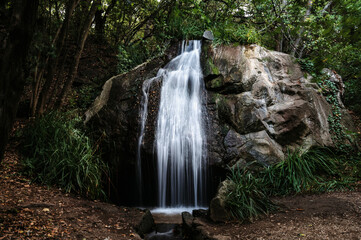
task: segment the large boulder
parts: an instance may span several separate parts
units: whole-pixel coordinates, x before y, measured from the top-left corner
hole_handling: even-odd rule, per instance
[[[211,200],[209,210],[209,215],[212,220],[216,222],[224,222],[229,220],[233,218],[231,213],[227,210],[226,205],[226,200],[229,190],[233,188],[234,184],[233,182],[229,180],[224,180],[226,181],[221,182],[218,188],[218,191],[216,196]]]
[[[210,162],[220,165],[231,167],[246,162],[256,161],[266,165],[274,163],[283,159],[287,149],[303,148],[305,150],[313,146],[333,146],[328,119],[333,110],[322,94],[317,84],[313,83],[306,73],[302,72],[299,65],[290,55],[265,49],[257,45],[243,46],[220,46],[214,47],[208,44],[203,46],[203,54],[202,58],[204,78],[208,92],[208,111],[210,118],[208,136]],[[344,119],[349,117],[346,110],[344,110]],[[339,76],[334,76],[327,72],[333,78],[337,80]]]
[[[99,143],[103,158],[110,165],[111,173],[108,193],[111,200],[118,203],[138,206],[143,204],[140,200],[140,195],[141,190],[136,182],[137,152],[140,123],[140,111],[142,98],[143,82],[156,76],[159,69],[163,67],[172,59],[177,56],[179,44],[174,44],[162,55],[138,66],[128,73],[115,76],[109,79],[103,86],[103,90],[85,114],[85,123],[92,133],[95,140]],[[142,155],[149,163],[147,171],[142,172],[148,180],[149,187],[144,187],[143,198],[148,199],[148,203],[151,204],[156,202],[155,186],[153,156],[154,123],[157,113],[160,82],[151,85],[150,92],[148,114],[147,130],[144,139],[145,144],[142,144]]]
[[[255,161],[266,166],[283,160],[287,151],[299,148],[306,150],[313,146],[321,146],[334,147],[334,143],[330,131],[328,119],[332,114],[332,106],[326,101],[319,86],[311,81],[311,78],[301,71],[300,67],[291,56],[283,53],[267,50],[257,45],[243,46],[212,46],[207,44],[203,46],[202,62],[204,78],[208,92],[208,102],[207,106],[209,115],[208,147],[210,162],[222,168],[242,167],[248,163]],[[210,216],[215,221],[226,221],[232,219],[225,206],[225,194],[229,185],[228,179],[220,184],[220,186],[210,205]],[[339,87],[338,99],[343,118],[341,122],[350,130],[354,130],[350,116],[342,103],[343,84],[340,76],[326,68],[323,72]]]

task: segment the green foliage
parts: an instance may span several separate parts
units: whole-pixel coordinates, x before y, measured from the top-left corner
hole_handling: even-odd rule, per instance
[[[346,82],[345,83],[345,97],[344,102],[350,110],[354,111],[358,116],[361,116],[361,97],[360,99],[361,93],[361,88],[360,79],[356,78],[353,78]]]
[[[49,185],[56,185],[68,192],[75,192],[91,198],[95,198],[104,197],[102,186],[102,175],[108,172],[107,167],[97,154],[95,154],[96,150],[93,146],[89,139],[80,128],[82,121],[80,117],[71,112],[66,113],[52,112],[38,119],[25,129],[22,134],[24,140],[22,149],[25,156],[23,160],[23,173],[30,176],[36,181]]]
[[[118,63],[118,73],[124,73],[130,70],[135,64],[134,64],[132,59],[130,55],[124,47],[120,46],[119,45]]]
[[[342,162],[343,163],[342,168],[343,170],[344,168],[344,175],[348,176],[351,178],[360,180],[361,178],[361,152],[357,152],[357,153],[346,155],[344,155],[344,158]]]
[[[91,105],[94,101],[96,97],[100,94],[101,90],[102,89],[94,84],[85,84],[81,86],[73,89],[71,96],[67,104],[67,109],[70,110],[79,110],[83,112],[85,112]]]
[[[169,21],[161,23],[163,24],[158,27],[160,27],[159,31],[161,32],[160,37],[164,39],[197,39],[201,38],[204,30],[204,26],[203,21],[204,15],[199,7],[195,7],[192,9],[187,9],[183,7],[181,3],[176,3],[175,7],[171,13]]]
[[[215,37],[214,44],[249,44],[256,43],[269,49],[292,53],[300,62],[303,69],[313,75],[325,67],[336,70],[343,78],[346,85],[345,101],[351,109],[361,114],[361,74],[361,12],[360,1],[347,0],[337,1],[324,0],[312,1],[256,0],[209,0],[205,1],[195,0],[181,0],[177,1],[163,0],[142,0],[125,1],[103,0],[98,9],[101,13],[97,15],[94,22],[96,26],[90,30],[90,34],[102,33],[105,42],[119,49],[119,60],[118,73],[124,73],[141,63],[158,54],[170,40],[195,39],[201,39],[204,30],[211,30]],[[40,1],[39,8],[38,30],[35,34],[33,44],[30,49],[29,67],[31,76],[47,76],[46,72],[40,71],[46,69],[46,63],[51,63],[59,49],[54,45],[57,33],[65,18],[67,1]],[[80,23],[87,17],[86,13],[90,6],[90,1],[82,1],[77,6],[69,24],[69,29],[66,40],[65,52],[72,53],[71,42],[76,41],[80,34]],[[55,70],[57,76],[61,76],[61,63]]]
[[[90,84],[88,84],[81,86],[77,91],[76,100],[78,108],[84,111],[87,109],[88,109],[100,92],[100,88]]]
[[[297,62],[300,64],[301,70],[309,73],[314,76],[315,76],[316,68],[315,70],[315,65],[313,61],[307,58],[303,59],[297,59]]]
[[[267,187],[267,190],[270,195],[287,195],[289,194],[313,191],[317,191],[318,187],[317,187],[320,183],[325,181],[321,176],[332,176],[336,174],[336,160],[328,150],[315,148],[316,149],[311,149],[304,153],[300,149],[293,152],[288,152],[286,159],[273,166],[267,167],[264,171],[263,181]]]
[[[147,60],[157,56],[163,52],[167,46],[164,42],[163,46],[158,45],[157,43],[150,40],[147,41],[140,41],[140,42],[127,47],[119,46],[118,63],[118,73],[124,73],[128,71],[142,63],[147,61]]]
[[[322,192],[338,190],[352,189],[354,183],[360,179],[361,175],[360,173],[361,159],[360,153],[353,155],[352,160],[348,156],[347,160],[343,155],[334,155],[332,151],[326,148],[313,148],[303,153],[301,149],[291,152],[290,150],[285,160],[273,165],[266,167],[260,166],[255,163],[248,164],[243,169],[233,169],[228,178],[233,183],[229,185],[226,203],[227,207],[233,215],[241,220],[251,220],[262,214],[265,214],[276,209],[276,205],[270,200],[270,196],[286,195],[310,192]]]
[[[338,97],[339,91],[340,91],[336,85],[336,83],[330,80],[330,77],[324,74],[319,82],[322,93],[325,97],[327,101],[332,107],[332,113],[329,115],[328,120],[330,128],[330,131],[333,141],[339,150],[345,152],[351,150],[352,136],[348,132],[341,122],[342,118],[341,108]]]
[[[232,169],[231,173],[228,178],[232,183],[232,188],[227,190],[229,191],[226,200],[226,206],[231,212],[233,216],[243,221],[247,220],[251,221],[255,219],[260,215],[269,213],[277,208],[275,204],[269,199],[269,197],[264,190],[264,186],[262,180],[255,175],[252,170],[247,167],[240,169],[238,168]]]

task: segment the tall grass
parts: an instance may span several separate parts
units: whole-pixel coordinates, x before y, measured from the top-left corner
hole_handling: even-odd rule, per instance
[[[23,150],[25,157],[23,160],[23,172],[37,181],[49,185],[56,185],[68,192],[75,192],[91,198],[105,197],[102,188],[102,175],[108,171],[106,165],[95,152],[91,142],[80,128],[82,122],[81,118],[72,112],[68,113],[52,112],[38,119],[25,129],[23,131]]]
[[[232,188],[228,189],[228,193],[226,201],[226,206],[234,216],[242,220],[251,220],[261,214],[267,213],[275,209],[275,205],[270,199],[271,196],[286,195],[309,192],[321,192],[345,189],[352,189],[352,185],[359,179],[359,172],[356,167],[361,165],[359,156],[352,162],[339,156],[335,156],[332,151],[326,148],[312,148],[305,152],[298,150],[291,152],[289,150],[285,160],[273,165],[259,169],[259,163],[256,167],[259,171],[252,171],[255,163],[251,163],[242,169],[233,169],[228,178],[235,184],[231,184]]]
[[[270,200],[263,187],[262,179],[257,177],[252,170],[247,167],[241,169],[237,168],[231,170],[231,173],[228,178],[230,180],[234,183],[231,189],[228,189],[228,193],[226,201],[226,207],[231,211],[232,215],[241,220],[247,220],[251,221],[255,219],[260,215],[269,213],[271,211],[275,210],[277,206]]]
[[[278,163],[278,164],[265,168],[262,172],[263,181],[267,187],[268,195],[284,195],[316,190],[318,185],[327,182],[327,179],[337,175],[337,160],[333,155],[331,151],[325,148],[313,148],[303,153],[301,150],[289,151],[285,160]]]

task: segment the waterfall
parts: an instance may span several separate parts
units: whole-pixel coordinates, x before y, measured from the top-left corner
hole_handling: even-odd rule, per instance
[[[149,91],[152,83],[155,81],[159,80],[161,76],[158,71],[157,77],[145,80],[143,83],[142,90],[142,95],[143,95],[141,104],[141,108],[140,112],[141,114],[140,119],[141,117],[140,134],[138,139],[137,158],[137,172],[136,170],[137,178],[138,192],[140,200],[140,203],[142,203],[142,188],[141,186],[143,181],[142,180],[141,153],[141,145],[142,147],[145,131],[145,127],[148,113],[148,109]]]
[[[201,41],[189,41],[187,45],[185,41],[182,43],[181,54],[172,60],[164,69],[160,69],[155,79],[162,79],[162,83],[154,143],[157,162],[158,198],[158,207],[199,207],[205,203],[206,191],[206,159],[205,142],[206,140],[203,121],[203,113],[202,94],[205,93],[200,62]],[[144,127],[147,120],[147,109],[149,86],[154,80],[152,79],[145,82],[143,86],[143,103],[141,117],[141,133],[139,140],[138,148],[140,149],[144,133]],[[138,152],[138,165],[141,165],[140,150]]]

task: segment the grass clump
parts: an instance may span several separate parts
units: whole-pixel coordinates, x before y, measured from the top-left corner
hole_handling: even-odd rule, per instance
[[[241,169],[237,168],[232,169],[228,179],[233,183],[231,189],[230,188],[226,200],[226,205],[232,214],[232,215],[241,220],[247,220],[251,221],[255,219],[260,215],[269,213],[271,211],[275,210],[277,207],[270,199],[264,190],[263,186],[262,179],[257,177],[253,171],[250,168],[246,167]]]
[[[105,196],[102,187],[102,175],[107,172],[107,166],[96,153],[90,140],[81,129],[82,121],[80,117],[72,112],[64,113],[56,112],[52,112],[37,119],[22,132],[23,138],[23,152],[25,156],[22,161],[24,173],[32,178],[36,181],[49,185],[56,185],[68,192],[75,192],[91,198],[101,198]]]
[[[251,220],[262,214],[266,214],[276,209],[276,205],[271,201],[270,197],[310,192],[322,192],[338,190],[351,189],[353,184],[359,179],[359,172],[356,167],[360,165],[360,158],[352,161],[348,161],[339,156],[335,156],[328,148],[312,148],[305,152],[298,150],[292,152],[288,151],[287,157],[282,161],[274,165],[263,167],[255,166],[255,163],[248,164],[243,169],[233,169],[227,178],[233,182],[228,190],[226,202],[226,206],[235,217],[241,220]],[[252,169],[257,169],[257,171],[251,170]]]
[[[267,187],[268,195],[285,195],[304,192],[317,191],[318,185],[328,183],[328,179],[337,175],[337,160],[327,148],[313,148],[303,153],[300,149],[293,152],[289,151],[285,160],[266,168],[262,172],[263,181]]]

